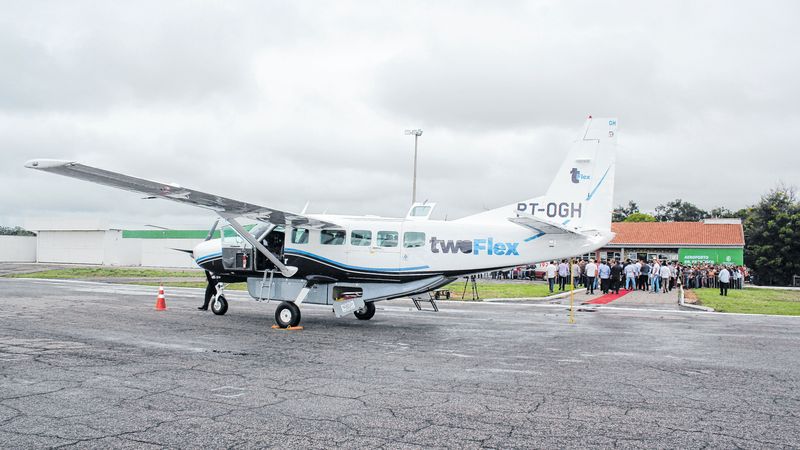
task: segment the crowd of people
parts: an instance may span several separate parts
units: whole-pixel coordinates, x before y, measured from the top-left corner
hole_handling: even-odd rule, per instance
[[[622,290],[638,290],[656,293],[668,293],[680,284],[686,289],[712,288],[720,289],[720,295],[727,295],[727,289],[743,289],[745,283],[750,281],[750,271],[744,266],[738,266],[707,264],[685,265],[674,262],[655,259],[650,261],[640,260],[600,260],[598,264],[595,260],[576,260],[571,266],[568,260],[550,261],[544,269],[544,280],[548,282],[550,292],[566,291],[571,279],[575,287],[587,288],[587,294],[593,294],[596,289],[605,294]],[[530,265],[478,275],[479,278],[489,278],[497,280],[535,279],[536,266]]]
[[[545,277],[549,285],[550,292],[554,293],[557,285],[559,291],[564,291],[571,278],[575,287],[585,287],[587,296],[598,289],[604,294],[613,292],[618,294],[621,289],[629,291],[638,290],[653,293],[668,293],[681,284],[685,288],[720,288],[720,295],[727,296],[728,289],[742,289],[749,275],[746,267],[704,264],[693,266],[655,259],[651,261],[640,260],[636,261],[602,260],[597,264],[592,258],[588,261],[579,261],[570,265],[566,259],[560,262],[550,261],[545,268]]]

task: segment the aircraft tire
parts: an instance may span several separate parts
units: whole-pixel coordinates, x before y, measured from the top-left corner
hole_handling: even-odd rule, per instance
[[[211,307],[212,312],[216,315],[223,315],[227,313],[228,307],[228,303],[223,295],[220,295],[213,299],[212,298]]]
[[[374,315],[376,310],[375,307],[374,302],[367,302],[364,308],[354,312],[355,317],[360,320],[370,320]]]
[[[283,302],[275,309],[275,320],[277,325],[281,328],[295,327],[299,325],[301,318],[301,313],[299,307],[292,302]]]

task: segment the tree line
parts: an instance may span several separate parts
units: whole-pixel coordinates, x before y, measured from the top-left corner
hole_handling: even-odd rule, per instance
[[[19,226],[13,227],[0,226],[0,235],[11,236],[35,236],[35,233],[31,232],[20,227]]]
[[[760,284],[779,285],[790,285],[794,275],[800,275],[800,204],[796,189],[781,184],[762,196],[758,203],[736,211],[723,207],[718,207],[709,211],[703,210],[690,202],[679,199],[657,206],[653,214],[641,212],[635,201],[629,201],[626,207],[621,205],[614,209],[612,218],[613,222],[694,222],[710,218],[738,218],[742,220],[745,238],[744,257],[745,264],[756,274]]]

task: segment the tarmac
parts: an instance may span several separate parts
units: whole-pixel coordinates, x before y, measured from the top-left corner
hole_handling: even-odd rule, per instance
[[[168,289],[166,311],[155,311],[156,288],[91,282],[0,278],[0,441],[5,448],[57,447],[104,448],[216,447],[355,448],[626,448],[747,447],[794,448],[800,446],[800,318],[690,312],[645,305],[602,305],[594,312],[576,312],[574,325],[564,305],[545,302],[485,303],[440,301],[438,313],[416,311],[407,300],[380,302],[373,320],[336,319],[327,307],[303,306],[303,331],[272,330],[275,303],[255,303],[244,293],[229,292],[230,311],[224,317],[197,310],[203,291],[199,289]]]

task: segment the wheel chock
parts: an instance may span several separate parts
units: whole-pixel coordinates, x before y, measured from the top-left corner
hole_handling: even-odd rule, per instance
[[[286,330],[290,331],[297,330],[303,330],[304,328],[303,326],[299,326],[293,327],[282,328],[277,325],[274,325],[270,328],[280,330]]]

